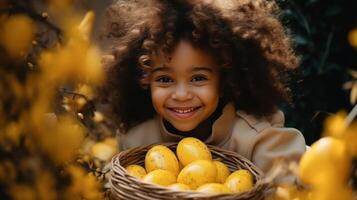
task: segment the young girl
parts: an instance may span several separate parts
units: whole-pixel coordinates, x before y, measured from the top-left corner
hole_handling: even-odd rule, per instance
[[[256,0],[194,0],[118,0],[108,8],[109,28],[108,36],[112,40],[114,61],[110,63],[108,87],[110,104],[120,123],[120,144],[122,150],[159,142],[174,142],[186,137],[196,137],[208,144],[234,151],[248,158],[257,166],[266,172],[270,169],[275,159],[298,160],[305,150],[305,142],[301,133],[296,129],[284,127],[284,115],[277,107],[283,100],[289,100],[288,90],[284,85],[282,73],[297,66],[298,60],[291,48],[289,39],[277,17],[279,11],[274,1]]]

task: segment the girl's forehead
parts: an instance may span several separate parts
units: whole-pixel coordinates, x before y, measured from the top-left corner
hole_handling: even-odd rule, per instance
[[[164,53],[160,52],[152,56],[152,60],[153,68],[165,66],[168,67],[178,67],[182,68],[197,67],[204,67],[215,68],[217,65],[214,58],[207,50],[200,48],[195,47],[189,42],[181,39],[170,54],[165,55]]]

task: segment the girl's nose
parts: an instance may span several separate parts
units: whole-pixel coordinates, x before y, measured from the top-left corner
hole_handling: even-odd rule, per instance
[[[176,100],[183,101],[192,99],[193,97],[192,93],[190,91],[189,87],[183,84],[181,84],[177,86],[172,94],[172,98]]]

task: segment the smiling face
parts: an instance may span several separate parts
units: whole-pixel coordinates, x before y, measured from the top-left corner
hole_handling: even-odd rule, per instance
[[[173,125],[177,129],[181,131],[188,131],[192,130],[205,120],[216,110],[219,99],[219,72],[218,67],[211,55],[203,50],[193,47],[189,42],[182,40],[177,45],[175,49],[170,56],[170,59],[164,59],[163,55],[154,56],[153,61],[153,68],[150,79],[150,85],[152,102],[156,112]]]

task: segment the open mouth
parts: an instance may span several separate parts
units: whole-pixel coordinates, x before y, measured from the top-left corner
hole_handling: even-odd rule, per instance
[[[187,113],[192,112],[198,109],[200,107],[192,107],[188,108],[168,108],[171,110],[178,113]]]
[[[181,107],[183,108],[177,107],[168,107],[168,111],[169,110],[176,116],[180,118],[186,118],[190,117],[200,108],[202,107],[200,106],[196,107]]]

